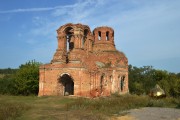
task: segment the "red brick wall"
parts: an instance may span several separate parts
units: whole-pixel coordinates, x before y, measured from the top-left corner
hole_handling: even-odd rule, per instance
[[[77,24],[67,24],[62,26],[57,30],[58,36],[58,47],[51,62],[51,63],[40,66],[40,70],[39,71],[40,75],[39,84],[39,96],[50,95],[54,95],[63,96],[64,94],[65,88],[68,89],[65,85],[60,82],[63,75],[66,74],[71,78],[74,84],[74,96],[94,97],[103,96],[108,96],[112,94],[112,93],[116,93],[121,94],[128,93],[128,61],[126,57],[123,53],[116,50],[114,43],[114,32],[112,28],[108,27],[101,27],[95,28],[92,34],[90,29],[87,25]],[[67,50],[69,46],[66,45],[70,43],[74,45],[71,50]],[[123,88],[121,85],[121,81],[123,78]],[[100,34],[101,39],[97,38]],[[70,36],[67,40],[66,36]],[[101,32],[101,34],[98,33]]]

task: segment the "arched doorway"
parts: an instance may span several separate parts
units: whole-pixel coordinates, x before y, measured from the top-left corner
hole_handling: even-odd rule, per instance
[[[74,83],[72,78],[70,78],[72,77],[67,74],[63,74],[60,78],[59,82],[63,85],[63,93],[65,96],[70,95],[74,95]]]

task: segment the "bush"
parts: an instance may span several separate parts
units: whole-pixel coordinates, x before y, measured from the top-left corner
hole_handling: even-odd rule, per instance
[[[16,87],[15,85],[18,94],[21,95],[36,95],[38,94],[39,84],[39,67],[40,63],[38,62],[32,61],[27,62],[26,64],[22,64],[19,68],[20,69],[16,72],[15,77],[15,83]]]
[[[141,95],[145,94],[149,94],[150,90],[157,84],[165,91],[166,95],[166,96],[171,97],[176,97],[176,98],[180,97],[180,77],[180,73],[176,74],[174,73],[170,73],[166,71],[162,70],[157,70],[152,67],[153,66],[148,66],[140,67],[140,68],[130,65],[129,66],[129,77],[128,75],[129,81],[129,87],[130,93],[135,94]]]
[[[0,94],[8,94],[11,95],[9,94],[13,95],[16,94],[15,82],[12,76],[13,75],[6,75],[2,78],[0,78]]]

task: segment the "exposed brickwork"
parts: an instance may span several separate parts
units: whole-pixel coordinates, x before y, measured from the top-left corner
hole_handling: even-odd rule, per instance
[[[111,28],[106,26],[100,27],[95,28],[92,33],[89,26],[80,24],[73,24],[69,23],[62,26],[57,30],[57,34],[58,46],[56,51],[51,62],[51,63],[40,66],[39,94],[39,96],[50,95],[57,95],[61,96],[66,95],[70,95],[90,97],[107,96],[111,95],[112,93],[116,93],[123,94],[128,92],[128,61],[125,55],[121,51],[116,50],[114,42],[114,30]]]

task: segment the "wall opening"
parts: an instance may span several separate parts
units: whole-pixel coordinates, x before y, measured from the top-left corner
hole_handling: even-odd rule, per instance
[[[110,79],[111,84],[113,82],[112,75],[109,77]]]
[[[69,51],[73,50],[74,46],[74,40],[72,39],[72,35],[68,35],[66,36],[67,40],[67,51]]]
[[[84,36],[82,40],[82,48],[84,48],[86,39],[87,39],[88,31],[86,28],[84,31]]]
[[[104,75],[103,73],[100,79],[100,93],[103,93],[104,85]]]
[[[63,95],[66,96],[70,95],[74,95],[74,83],[72,78],[70,78],[72,77],[67,74],[65,74],[61,76],[59,81],[63,86]]]
[[[101,33],[102,32],[98,31],[98,40],[101,40]]]
[[[68,29],[67,27],[65,31],[66,35],[66,39],[67,45],[66,43],[67,47],[66,45],[67,51],[67,52],[71,51],[74,47],[74,40],[73,39],[74,31],[72,27],[68,27]]]
[[[106,35],[106,39],[108,42],[109,38],[109,32],[107,30]]]
[[[124,81],[125,83],[124,79],[125,81],[125,76],[122,76],[120,82],[120,87],[121,91],[124,91]]]

